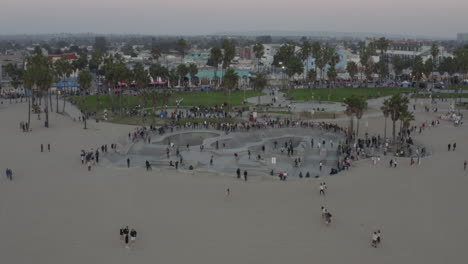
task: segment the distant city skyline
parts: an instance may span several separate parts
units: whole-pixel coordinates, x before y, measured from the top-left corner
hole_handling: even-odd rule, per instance
[[[219,0],[200,0],[196,1],[186,0],[163,1],[135,0],[131,1],[121,0],[103,0],[99,1],[83,0],[78,2],[67,0],[45,0],[39,1],[26,0],[4,2],[0,11],[0,34],[87,33],[133,33],[163,35],[194,35],[213,34],[219,32],[243,32],[269,30],[290,31],[370,32],[374,33],[427,36],[456,39],[457,33],[468,31],[468,1],[448,0],[434,3],[418,0],[373,1],[369,0],[344,0],[325,2],[314,2],[302,0],[252,0],[223,1]]]

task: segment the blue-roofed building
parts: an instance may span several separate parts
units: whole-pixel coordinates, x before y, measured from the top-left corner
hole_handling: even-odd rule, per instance
[[[72,77],[70,78],[65,78],[57,82],[52,84],[52,88],[59,89],[57,90],[63,91],[64,89],[71,90],[76,90],[80,89],[80,86],[77,78]]]

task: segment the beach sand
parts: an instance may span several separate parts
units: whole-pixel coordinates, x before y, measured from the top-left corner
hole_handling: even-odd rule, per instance
[[[409,167],[409,160],[400,158],[396,169],[388,167],[389,155],[376,166],[372,166],[370,160],[357,161],[350,170],[331,177],[316,179],[290,179],[282,183],[276,178],[252,176],[247,183],[230,177],[207,173],[191,174],[156,168],[149,172],[142,168],[124,168],[103,162],[88,172],[79,157],[81,149],[96,148],[101,145],[124,141],[132,126],[89,122],[89,129],[83,131],[82,124],[62,115],[50,114],[51,127],[47,129],[32,115],[32,133],[22,133],[18,123],[27,119],[27,104],[9,104],[5,101],[0,108],[0,263],[225,263],[420,263],[462,263],[468,259],[466,249],[468,242],[468,212],[466,208],[468,180],[468,173],[463,171],[463,161],[468,158],[468,126],[455,127],[449,122],[441,121],[441,125],[414,136],[415,141],[425,144],[433,155],[423,159],[420,166]],[[117,232],[126,225],[139,231],[137,241],[128,250],[124,247]],[[383,117],[361,120],[361,133],[366,131],[365,122],[369,122],[368,133],[382,133]],[[333,215],[333,223],[327,227],[322,221],[320,208],[324,204]],[[382,245],[376,249],[370,246],[372,232],[378,229],[382,230]],[[436,118],[434,113],[418,113],[415,124]],[[318,187],[323,180],[329,188],[325,197],[319,196]],[[13,169],[14,177],[12,183],[5,178],[6,167]],[[457,142],[457,151],[447,152],[447,144]],[[388,122],[388,136],[391,136],[391,122]],[[39,152],[41,142],[45,148],[44,153]],[[48,142],[53,150],[49,153],[46,149]],[[226,188],[230,188],[231,194],[226,196]]]

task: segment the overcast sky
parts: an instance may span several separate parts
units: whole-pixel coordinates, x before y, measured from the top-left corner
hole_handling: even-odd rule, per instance
[[[317,31],[399,33],[455,38],[457,32],[468,32],[468,0],[446,0],[442,1],[428,0],[354,0],[317,1],[309,0],[140,0],[7,0],[0,4],[0,34],[47,33],[69,32],[74,33],[92,32],[97,33],[133,33],[156,34],[208,34],[223,31],[289,30],[300,31]]]

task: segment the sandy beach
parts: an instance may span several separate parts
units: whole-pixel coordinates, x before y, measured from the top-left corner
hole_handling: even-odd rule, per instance
[[[155,168],[149,172],[142,167],[127,169],[104,161],[88,172],[80,159],[80,150],[123,141],[133,126],[89,122],[87,130],[68,116],[50,113],[50,128],[44,128],[42,122],[32,115],[31,133],[22,133],[18,122],[27,120],[27,107],[26,103],[10,104],[5,100],[0,110],[0,263],[78,263],[298,263],[449,263],[464,263],[468,257],[465,249],[468,242],[468,212],[466,208],[468,180],[468,172],[463,171],[463,161],[468,159],[468,126],[455,127],[449,121],[442,121],[438,127],[427,129],[420,134],[415,133],[414,140],[426,146],[433,155],[422,160],[421,165],[409,167],[409,159],[398,158],[398,168],[388,168],[389,155],[375,167],[369,159],[356,162],[351,169],[334,176],[317,179],[289,179],[284,183],[275,177],[253,176],[246,182],[230,177],[207,173],[178,173],[174,170]],[[371,134],[383,133],[383,117],[372,117],[361,120],[361,131]],[[125,224],[138,231],[137,241],[127,250],[117,234]],[[441,105],[438,113],[417,112],[415,126],[426,120],[433,120],[448,109],[448,105]],[[333,223],[328,227],[322,222],[320,208],[324,204],[333,215]],[[372,232],[378,229],[382,230],[382,245],[376,249],[370,246]],[[326,196],[320,196],[318,189],[321,181],[326,181],[328,187]],[[5,168],[11,168],[15,174],[11,182],[5,178]],[[40,143],[45,146],[50,142],[52,150],[40,152]],[[457,143],[456,151],[447,152],[447,144]],[[387,136],[391,136],[391,124],[389,120]],[[226,197],[225,188],[230,188],[231,194]]]

